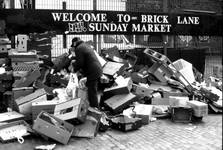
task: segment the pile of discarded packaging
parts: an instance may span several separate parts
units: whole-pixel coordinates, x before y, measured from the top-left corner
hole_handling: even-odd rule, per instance
[[[1,71],[0,78],[1,85],[0,89],[2,94],[3,99],[1,103],[2,107],[0,117],[0,140],[4,142],[9,140],[16,139],[21,143],[24,141],[23,137],[31,134],[46,138],[50,138],[66,145],[71,137],[95,137],[99,131],[105,131],[110,128],[122,131],[129,131],[139,129],[142,125],[147,125],[156,118],[164,117],[169,118],[174,122],[181,122],[186,123],[201,120],[204,116],[208,115],[209,110],[217,112],[222,112],[222,84],[220,80],[211,77],[208,82],[197,82],[193,72],[193,65],[182,59],[172,62],[164,55],[150,49],[146,49],[142,52],[151,60],[151,64],[145,65],[137,64],[138,56],[126,51],[122,53],[113,49],[109,49],[100,56],[96,54],[103,67],[103,75],[101,79],[101,86],[99,95],[101,110],[89,107],[86,87],[79,87],[77,77],[72,74],[67,80],[59,75],[50,74],[50,78],[57,83],[45,85],[45,76],[50,67],[46,69],[42,73],[44,62],[39,59],[38,55],[34,52],[28,51],[24,45],[26,40],[23,36],[17,38],[22,40],[17,49],[7,50],[8,56],[11,60],[11,70],[7,70],[5,61],[1,61],[1,67],[5,71]],[[5,86],[7,82],[12,84]]]

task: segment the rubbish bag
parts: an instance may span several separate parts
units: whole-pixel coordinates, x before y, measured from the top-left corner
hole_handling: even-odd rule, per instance
[[[71,73],[70,76],[68,84],[66,88],[66,92],[69,97],[76,98],[77,96],[77,92],[78,82],[78,78],[76,73]]]

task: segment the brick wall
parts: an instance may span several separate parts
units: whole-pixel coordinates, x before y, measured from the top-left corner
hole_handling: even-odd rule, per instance
[[[142,12],[162,12],[163,8],[163,0],[127,0],[126,5],[126,9],[127,11]]]
[[[197,10],[212,11],[216,12],[221,14],[222,12],[222,3],[223,1],[221,0],[178,0],[179,2],[179,7],[183,9],[193,9]]]
[[[209,11],[213,11],[218,13],[221,14],[223,6],[222,7],[223,1],[221,0],[127,0],[126,4],[127,10],[127,11],[146,12],[161,12],[163,11],[163,7],[164,1],[168,1],[168,7],[169,11],[172,11],[172,9],[185,9],[198,10]]]

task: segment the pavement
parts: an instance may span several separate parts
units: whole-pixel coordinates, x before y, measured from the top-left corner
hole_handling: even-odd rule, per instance
[[[209,114],[208,116],[204,117],[201,122],[193,123],[175,123],[168,119],[158,119],[146,125],[135,131],[127,132],[128,133],[118,131],[111,129],[105,132],[99,133],[96,137],[91,139],[83,138],[71,138],[67,145],[63,145],[51,140],[47,141],[42,138],[33,136],[25,137],[25,141],[23,144],[19,144],[17,141],[0,144],[0,150],[32,150],[35,146],[39,145],[50,144],[56,144],[55,150],[222,150],[222,114]]]

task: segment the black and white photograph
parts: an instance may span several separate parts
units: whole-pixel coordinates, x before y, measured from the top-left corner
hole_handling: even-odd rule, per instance
[[[223,0],[0,0],[0,150],[222,150],[222,78],[222,70],[223,4]]]

